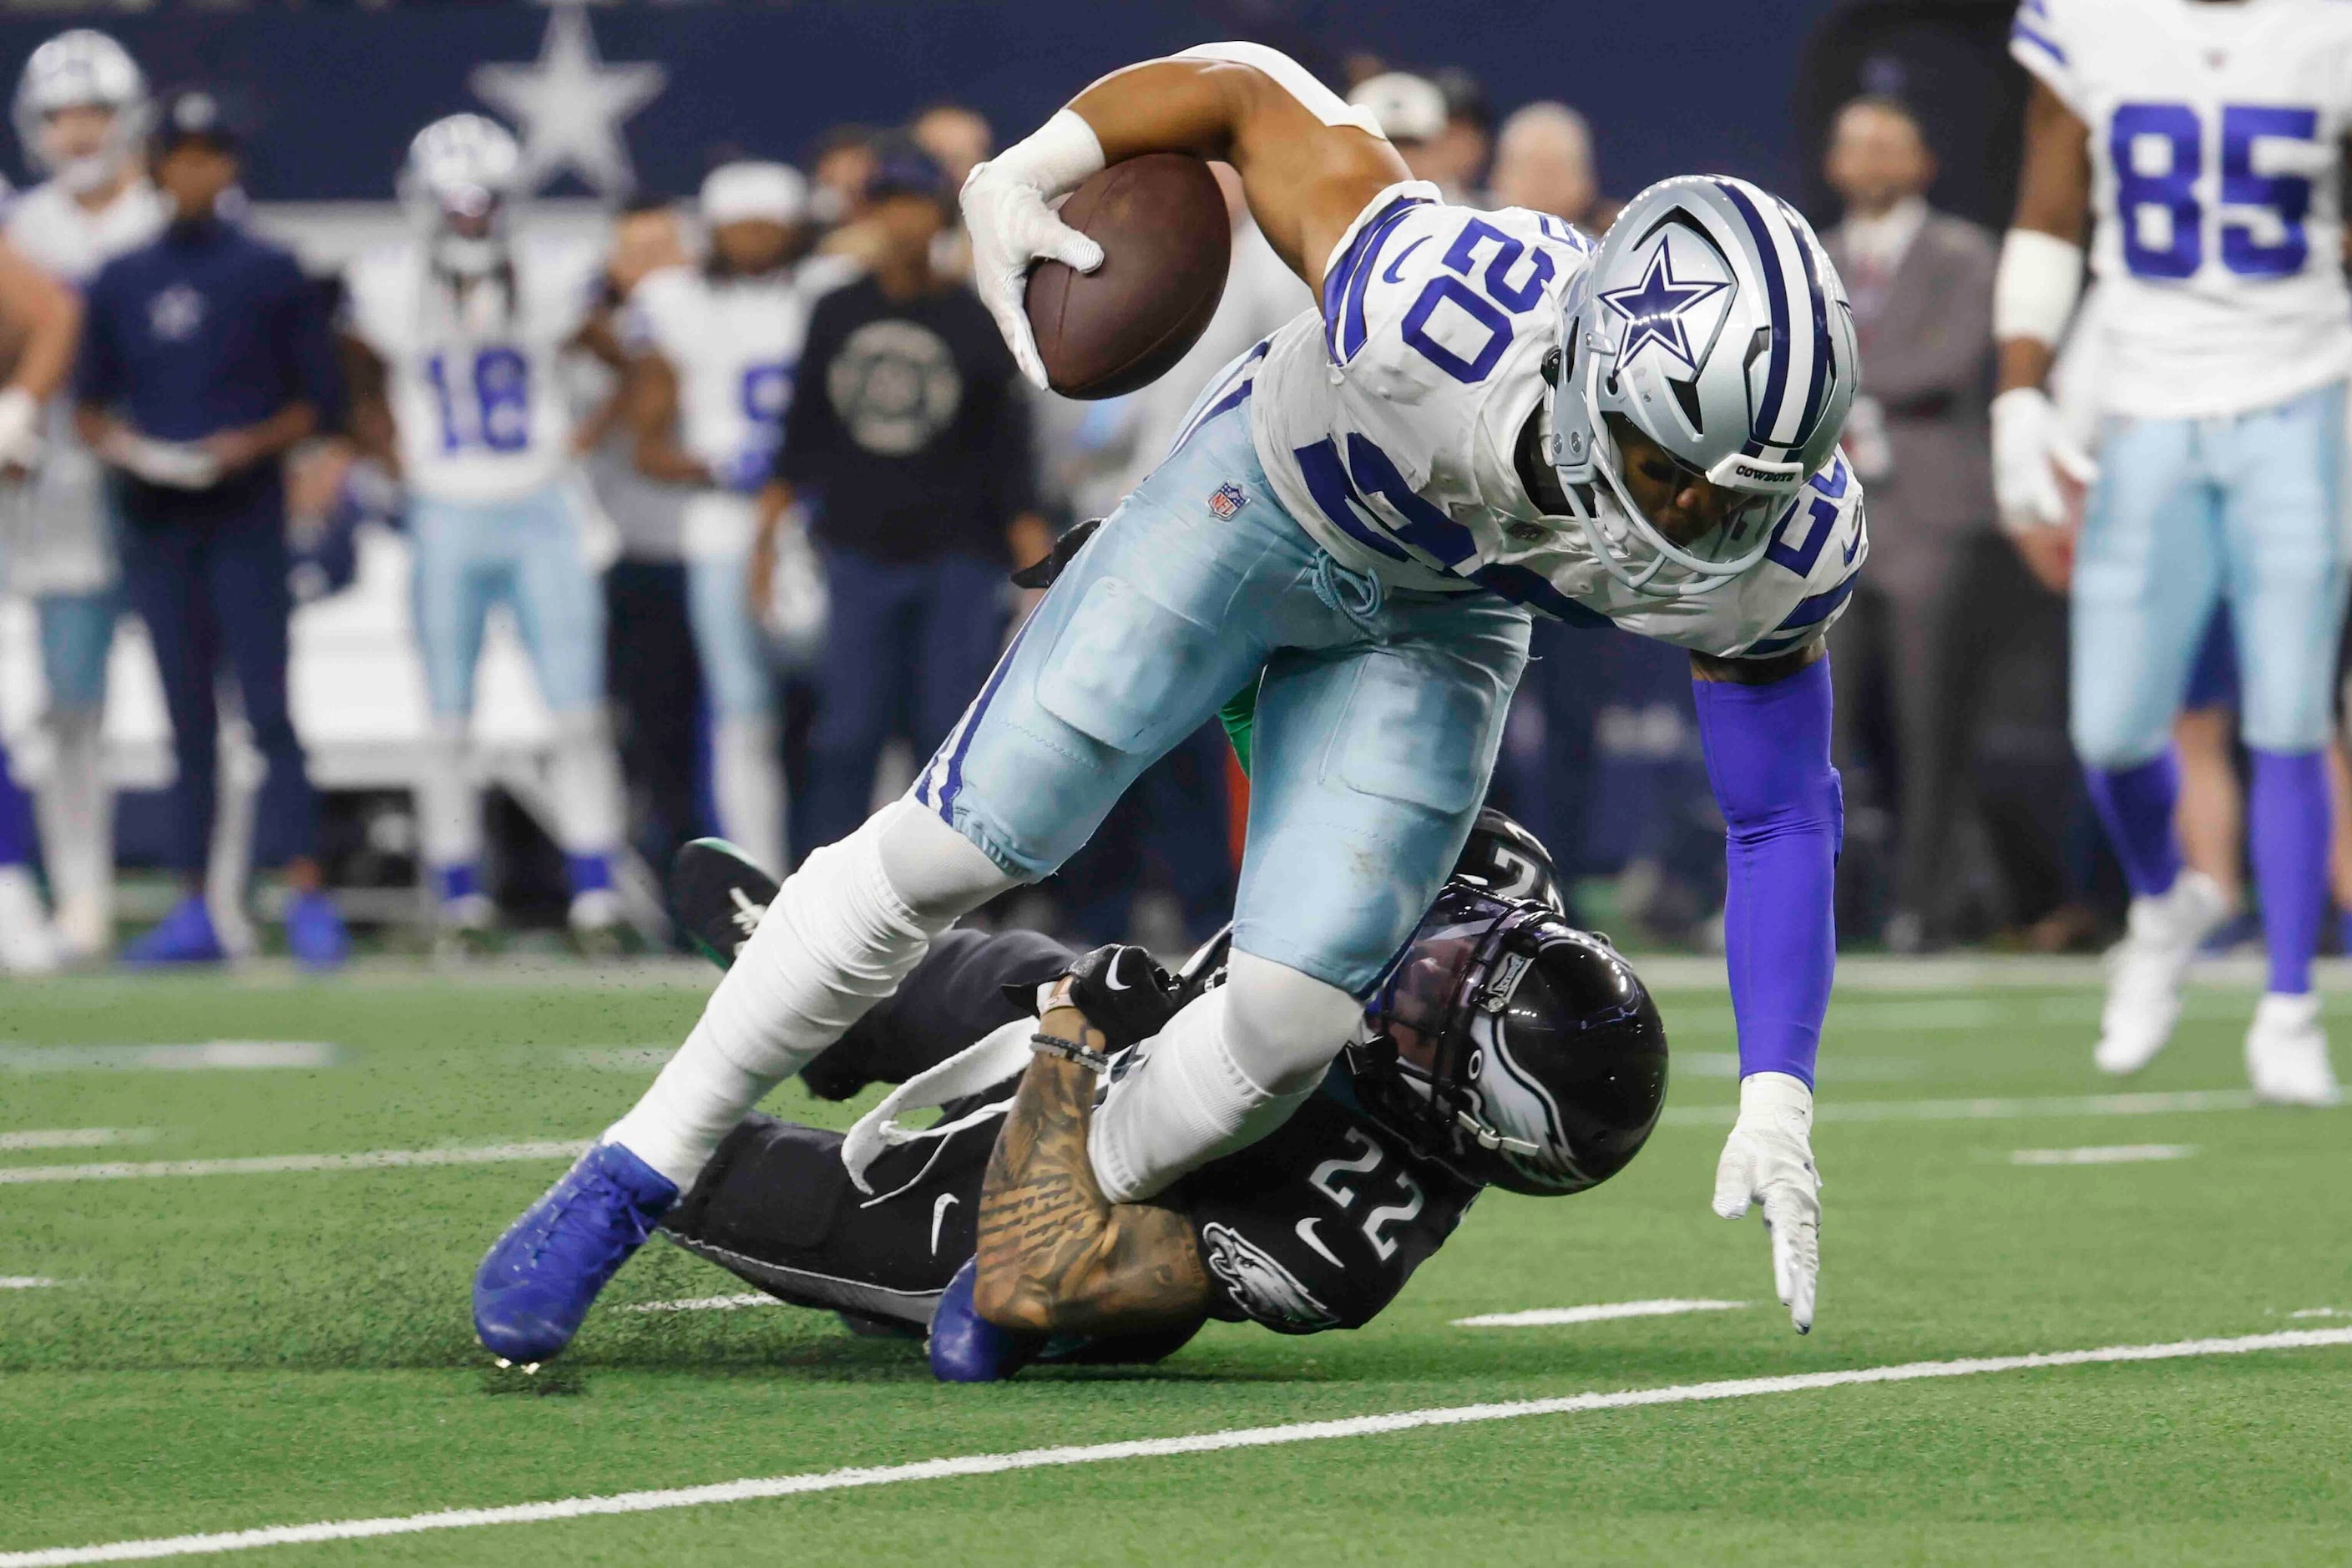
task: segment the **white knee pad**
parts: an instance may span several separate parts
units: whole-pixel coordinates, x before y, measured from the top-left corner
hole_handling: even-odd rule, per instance
[[[611,854],[619,847],[625,836],[623,786],[615,752],[601,710],[558,714],[550,795],[559,845],[567,854]]]
[[[766,717],[720,717],[715,726],[712,749],[713,792],[721,831],[757,864],[780,875],[789,865],[784,823],[785,788],[776,722]]]
[[[1139,1048],[1139,1060],[1115,1081],[1092,1122],[1088,1156],[1098,1184],[1112,1202],[1138,1202],[1155,1195],[1182,1175],[1224,1154],[1249,1146],[1279,1127],[1314,1090],[1355,1026],[1360,1008],[1345,992],[1281,965],[1236,952],[1228,984],[1187,1005],[1158,1037]]]
[[[886,825],[880,843],[881,863],[890,887],[908,908],[928,920],[938,920],[939,930],[1024,879],[1003,870],[974,844],[926,808],[902,798],[876,815],[860,833]]]
[[[465,718],[436,718],[419,756],[415,792],[420,849],[427,865],[434,868],[474,864],[481,855],[482,825],[478,790],[471,770]]]

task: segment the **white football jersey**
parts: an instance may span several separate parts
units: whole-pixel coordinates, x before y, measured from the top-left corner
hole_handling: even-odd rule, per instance
[[[598,258],[586,247],[541,246],[519,242],[509,275],[478,279],[463,291],[431,269],[422,250],[411,244],[362,258],[349,270],[346,327],[384,363],[404,482],[416,494],[465,504],[520,500],[553,483],[573,463],[572,410],[558,372],[561,357],[581,331],[593,302]]]
[[[631,340],[660,354],[677,377],[681,438],[686,449],[717,471],[725,471],[748,454],[771,452],[777,446],[804,342],[812,300],[810,280],[824,275],[802,268],[747,279],[719,278],[700,268],[680,265],[646,276],[630,296]]]
[[[1340,563],[1399,588],[1461,592],[1475,583],[1541,613],[1577,622],[1606,618],[1630,630],[1717,657],[1780,655],[1817,638],[1843,611],[1867,548],[1860,485],[1840,456],[1773,521],[1777,541],[1753,570],[1717,590],[1674,600],[1640,595],[1608,574],[1577,520],[1544,515],[1528,496],[1513,460],[1520,433],[1548,392],[1541,366],[1559,339],[1558,289],[1591,259],[1592,242],[1557,219],[1521,209],[1476,211],[1437,202],[1435,187],[1416,181],[1384,190],[1342,237],[1327,269],[1323,309],[1293,319],[1202,401],[1204,410],[1247,395],[1259,458],[1284,507]]]
[[[2352,370],[2352,312],[2341,270],[2337,180],[2341,142],[2352,119],[2352,6],[2336,0],[2248,0],[2229,5],[2184,0],[2023,0],[2011,30],[2011,52],[2087,125],[2093,177],[2093,267],[2106,298],[2103,406],[2138,417],[2193,418],[2276,405]]]
[[[104,207],[90,212],[53,180],[37,187],[9,205],[5,223],[6,238],[18,251],[59,279],[77,286],[86,283],[106,261],[147,243],[160,232],[167,219],[166,203],[153,185],[143,178],[132,181]]]

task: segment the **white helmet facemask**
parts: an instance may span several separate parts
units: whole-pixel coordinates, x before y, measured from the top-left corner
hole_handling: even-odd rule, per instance
[[[77,194],[97,190],[115,179],[138,158],[151,126],[153,112],[143,73],[121,43],[93,29],[74,29],[44,42],[27,60],[12,106],[15,126],[28,163],[54,178],[67,191]],[[100,109],[110,116],[103,141],[96,150],[67,157],[57,149],[51,125],[54,115],[74,109]]]
[[[429,124],[414,139],[399,184],[400,194],[437,270],[463,279],[480,278],[499,269],[508,261],[509,207],[520,184],[521,151],[511,133],[498,123],[479,115],[459,114]]]
[[[1859,376],[1850,311],[1843,287],[1803,218],[1754,186],[1723,176],[1663,181],[1630,202],[1589,267],[1561,291],[1561,361],[1552,373],[1546,449],[1599,562],[1622,585],[1652,597],[1683,597],[1718,590],[1763,560],[1796,492],[1832,456]],[[1703,479],[1735,497],[1719,521],[1697,538],[1672,539],[1633,500],[1613,420],[1639,432],[1682,471],[1678,485]]]

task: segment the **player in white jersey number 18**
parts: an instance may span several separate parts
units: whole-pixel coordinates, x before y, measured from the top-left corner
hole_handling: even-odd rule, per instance
[[[2249,827],[2269,957],[2269,984],[2245,1039],[2249,1077],[2264,1100],[2329,1104],[2338,1099],[2311,977],[2325,899],[2330,812],[2323,759],[2348,560],[2342,521],[2346,375],[2352,368],[2352,310],[2340,268],[2342,146],[2352,120],[2352,8],[2324,0],[2228,5],[2194,0],[2026,0],[2012,27],[2012,53],[2033,75],[2019,204],[1996,285],[2000,387],[1993,405],[1996,486],[2005,521],[2044,581],[2073,585],[2070,722],[2095,801],[2133,888],[2127,935],[2116,952],[2095,1063],[2105,1071],[2136,1072],[2166,1046],[2179,1014],[2181,977],[2204,937],[2231,912],[2220,886],[2180,860],[2172,823],[2179,782],[2169,731],[2217,602],[2229,602],[2244,682],[2241,729],[2252,760]],[[2076,299],[2086,233],[2101,297],[2096,329],[2102,446],[2078,536],[2063,517],[2058,473],[2094,474],[2064,439],[2044,384]]]
[[[1041,369],[1021,308],[1022,278],[1041,256],[1091,268],[1099,252],[1049,205],[1109,162],[1171,150],[1231,162],[1265,237],[1320,299],[1215,381],[1171,454],[1076,554],[913,790],[788,879],[680,1051],[635,1108],[491,1249],[476,1279],[476,1329],[494,1352],[528,1362],[562,1349],[601,1287],[754,1102],[885,996],[956,917],[1066,858],[1145,767],[1241,689],[1255,693],[1253,797],[1228,984],[1189,1004],[1123,1062],[1089,1131],[1091,1173],[1110,1202],[1145,1202],[1205,1163],[1264,1137],[1315,1093],[1473,826],[1536,613],[1618,623],[1691,649],[1701,731],[1729,834],[1727,942],[1742,1062],[1741,1111],[1717,1166],[1717,1212],[1765,1211],[1777,1290],[1800,1332],[1813,1321],[1820,1205],[1811,1146],[1811,1069],[1833,964],[1832,878],[1842,822],[1821,634],[1843,607],[1865,549],[1858,485],[1835,448],[1858,373],[1845,292],[1805,221],[1762,190],[1728,177],[1675,179],[1637,196],[1601,246],[1538,214],[1454,207],[1410,174],[1374,124],[1272,49],[1216,44],[1114,73],[967,181],[962,198],[980,291],[1031,376]]]

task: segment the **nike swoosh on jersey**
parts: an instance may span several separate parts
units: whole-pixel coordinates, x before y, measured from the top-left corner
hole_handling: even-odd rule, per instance
[[[1340,1260],[1316,1234],[1314,1228],[1319,1222],[1319,1216],[1310,1216],[1299,1220],[1296,1226],[1296,1232],[1303,1242],[1336,1267],[1345,1268]]]
[[[935,1201],[932,1220],[929,1248],[931,1254],[936,1255],[939,1247],[943,1222],[949,1207],[961,1200],[956,1194],[940,1194]]]
[[[1381,280],[1392,284],[1403,282],[1400,269],[1404,260],[1421,245],[1427,242],[1428,236],[1415,240],[1398,255],[1381,273]]]

